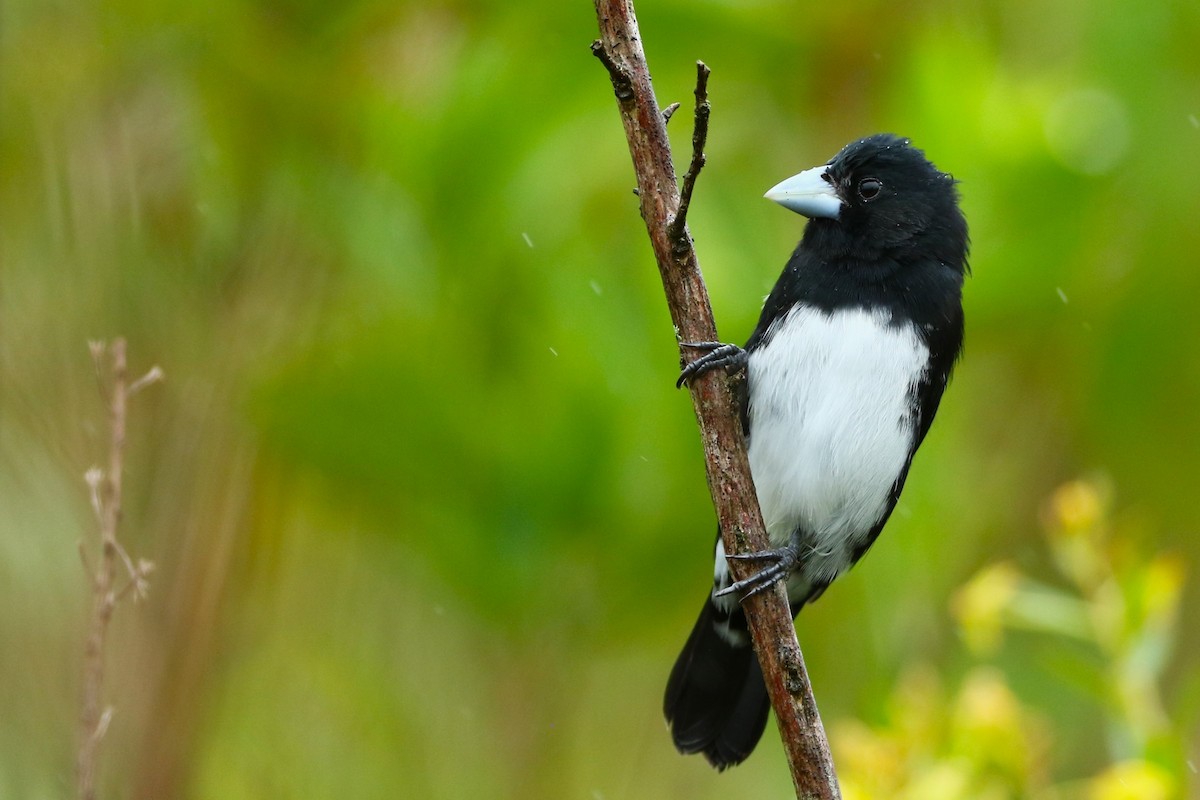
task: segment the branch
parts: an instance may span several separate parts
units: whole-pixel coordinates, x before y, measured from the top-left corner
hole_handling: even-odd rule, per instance
[[[124,339],[117,338],[109,348],[112,360],[112,386],[109,412],[111,436],[107,473],[96,466],[88,470],[84,478],[90,489],[90,499],[99,527],[101,551],[99,560],[93,571],[82,542],[79,551],[91,581],[93,604],[85,647],[83,685],[76,766],[78,795],[82,800],[95,800],[99,745],[112,719],[113,707],[101,708],[104,676],[104,653],[108,627],[117,602],[132,589],[136,598],[144,596],[147,586],[146,578],[153,568],[152,562],[140,560],[135,564],[117,538],[117,531],[121,516],[126,412],[127,400],[131,394],[162,378],[162,372],[157,366],[130,385],[127,379],[126,348]],[[105,349],[102,342],[90,342],[90,347],[98,379],[102,387],[102,359]],[[127,573],[128,583],[120,589],[115,588],[119,566]]]
[[[690,244],[690,238],[684,235],[684,231],[696,180],[705,163],[704,149],[707,137],[711,107],[708,101],[707,84],[711,70],[701,61],[697,61],[697,81],[694,93],[696,98],[693,134],[693,146],[692,159],[682,181],[678,210],[669,223],[669,235],[676,247],[682,242]],[[670,119],[664,116],[664,122]]]
[[[631,0],[594,0],[601,34],[591,50],[609,71],[636,172],[640,208],[653,248],[679,341],[718,341],[713,314],[686,222],[687,203],[704,160],[703,149],[708,120],[707,67],[698,63],[692,162],[684,181],[685,199],[680,197],[664,120],[654,95]],[[798,798],[837,800],[840,795],[828,743],[818,715],[783,585],[779,584],[744,604],[754,644],[781,733]],[[726,377],[714,370],[689,383],[703,443],[708,481],[727,553],[745,553],[769,548],[752,480],[734,397]],[[739,561],[729,562],[736,578],[744,578],[753,568]]]

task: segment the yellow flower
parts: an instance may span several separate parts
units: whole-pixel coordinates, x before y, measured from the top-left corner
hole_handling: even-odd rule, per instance
[[[1022,575],[1011,562],[1001,562],[984,568],[956,593],[952,601],[952,611],[958,620],[968,647],[974,652],[985,654],[994,652],[1000,645],[1004,614],[1016,593]]]
[[[1092,591],[1111,574],[1110,558],[1105,551],[1111,495],[1111,490],[1103,481],[1078,479],[1064,484],[1056,489],[1043,509],[1043,520],[1059,569],[1086,593]]]
[[[1107,502],[1105,495],[1095,483],[1081,479],[1062,484],[1050,498],[1050,522],[1053,527],[1060,528],[1069,533],[1076,533],[1086,531],[1094,527],[1105,515]]]
[[[1143,597],[1146,618],[1154,623],[1169,622],[1174,619],[1179,603],[1180,596],[1186,573],[1186,569],[1182,559],[1175,555],[1159,555],[1152,560],[1146,570]]]
[[[975,760],[977,767],[1000,773],[1020,783],[1027,780],[1035,759],[1034,752],[1039,747],[1040,739],[1017,698],[999,670],[983,667],[974,669],[967,677],[958,696],[954,716],[955,748],[958,753]]]

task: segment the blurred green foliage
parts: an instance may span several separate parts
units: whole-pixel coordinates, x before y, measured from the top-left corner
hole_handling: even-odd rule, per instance
[[[664,677],[707,587],[713,526],[689,402],[671,388],[678,355],[634,199],[632,171],[606,76],[587,50],[596,26],[589,3],[222,1],[206,4],[1,0],[0,62],[0,798],[57,798],[69,794],[86,591],[75,547],[94,530],[82,473],[104,457],[104,418],[86,340],[126,335],[135,371],[160,363],[169,379],[138,396],[131,413],[124,533],[131,550],[158,563],[149,602],[120,608],[112,633],[104,783],[109,797],[697,797],[788,793],[789,780],[772,735],[746,765],[722,776],[673,752],[658,713]],[[797,623],[823,712],[836,738],[849,793],[876,798],[899,785],[921,797],[1121,796],[1113,786],[1150,786],[1139,798],[1196,792],[1199,644],[1191,632],[1200,590],[1185,578],[1200,551],[1192,480],[1200,473],[1199,226],[1193,179],[1200,165],[1200,5],[1180,2],[868,2],[800,7],[780,0],[643,1],[638,11],[661,102],[690,99],[695,58],[712,66],[713,129],[690,220],[724,338],[744,339],[803,222],[758,198],[776,180],[825,159],[852,137],[886,129],[907,135],[960,180],[974,241],[966,355],[892,523],[871,555]],[[1042,521],[1045,497],[1096,469],[1112,483],[1085,483],[1100,508],[1089,528]],[[872,747],[901,753],[908,767],[870,777]],[[680,148],[689,142],[686,113],[671,124]]]

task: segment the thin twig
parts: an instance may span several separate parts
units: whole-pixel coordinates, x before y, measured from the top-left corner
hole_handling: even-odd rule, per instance
[[[154,566],[143,559],[135,564],[117,538],[122,509],[122,495],[127,401],[132,389],[138,389],[161,378],[161,371],[156,368],[131,386],[127,382],[126,346],[124,339],[117,338],[107,349],[112,359],[112,385],[109,409],[111,435],[107,471],[94,466],[86,472],[85,479],[90,491],[90,502],[98,520],[100,539],[100,558],[93,569],[85,548],[80,542],[80,555],[90,579],[93,598],[92,612],[85,646],[83,680],[76,766],[78,795],[82,800],[95,800],[99,748],[113,715],[113,707],[102,707],[105,644],[109,624],[117,602],[133,588],[135,596],[144,594],[147,576]],[[102,361],[106,348],[102,342],[90,342],[89,346],[95,363],[98,382],[103,386]],[[129,583],[118,591],[113,591],[119,562],[129,575]]]
[[[707,83],[711,70],[701,61],[697,61],[697,78],[695,91],[695,116],[694,120],[691,161],[682,181],[679,206],[678,210],[669,223],[669,234],[677,247],[686,240],[685,227],[696,180],[706,161],[704,150],[706,143],[711,109],[707,92]]]
[[[84,477],[85,481],[89,488],[89,495],[92,509],[96,517],[97,524],[103,527],[105,520],[105,515],[100,494],[101,488],[104,478],[104,472],[98,467],[92,467],[87,470]]]
[[[624,69],[614,61],[609,51],[605,48],[600,40],[595,40],[591,46],[593,54],[598,58],[608,71],[613,84],[615,94],[619,102],[626,103],[634,100],[634,93],[630,76]]]
[[[609,71],[637,177],[640,207],[655,254],[677,338],[681,341],[718,341],[715,324],[697,258],[686,231],[686,210],[681,203],[663,116],[653,92],[632,0],[594,0],[601,34],[591,49]],[[830,752],[812,693],[783,587],[779,584],[744,604],[756,652],[778,722],[797,797],[835,800],[841,797]],[[722,375],[712,371],[689,384],[704,447],[707,477],[727,553],[745,553],[769,548],[751,476],[742,431],[729,381]],[[688,195],[703,162],[703,148],[708,119],[706,67],[698,65],[696,124],[690,181],[684,176]],[[730,565],[736,578],[744,578],[753,568],[737,560]]]
[[[155,365],[142,376],[132,383],[128,389],[128,394],[131,398],[144,388],[150,385],[164,380],[164,372],[159,366]]]
[[[130,581],[136,581],[139,577],[139,572],[128,553],[120,542],[114,539],[113,543],[115,551],[126,570],[127,575]]]

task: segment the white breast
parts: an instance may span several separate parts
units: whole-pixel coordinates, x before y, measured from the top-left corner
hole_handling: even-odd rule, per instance
[[[850,553],[884,514],[891,489],[905,465],[914,436],[913,393],[926,368],[929,351],[912,324],[892,325],[886,312],[843,310],[831,314],[809,307],[797,307],[778,322],[768,344],[749,353],[750,418],[750,463],[768,532],[774,546],[784,545],[798,529],[807,550],[800,579],[805,583],[828,582],[849,566]]]

